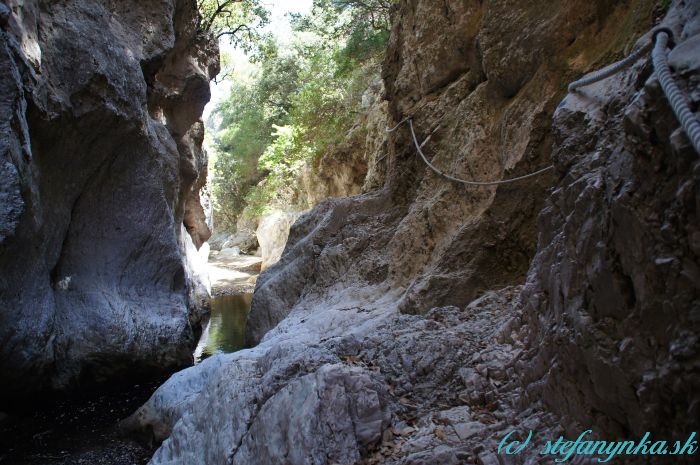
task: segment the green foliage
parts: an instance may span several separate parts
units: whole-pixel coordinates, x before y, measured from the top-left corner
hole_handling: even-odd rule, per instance
[[[295,128],[291,126],[279,126],[273,125],[276,131],[274,135],[275,139],[266,149],[260,158],[258,163],[260,168],[268,171],[272,174],[283,176],[295,173],[298,167],[299,157],[294,155],[294,145]]]
[[[214,191],[218,202],[219,222],[232,226],[241,214],[254,218],[273,206],[289,207],[298,197],[298,183],[303,166],[326,153],[342,141],[353,125],[360,110],[361,98],[372,77],[376,76],[389,33],[389,9],[394,0],[367,0],[363,1],[315,0],[312,15],[293,17],[294,36],[290,44],[281,46],[269,38],[259,41],[257,71],[249,82],[236,73],[231,76],[231,94],[215,111],[216,124],[213,142],[217,153],[215,166]]]
[[[213,131],[213,145],[215,153],[213,184],[219,217],[217,221],[230,229],[234,227],[238,216],[245,203],[245,198],[250,188],[259,182],[264,175],[258,171],[258,159],[272,140],[270,129],[271,125],[259,100],[259,96],[252,85],[239,80],[233,82],[231,93],[227,99],[221,102],[215,110],[215,114],[219,119],[217,131]]]
[[[212,33],[217,40],[223,37],[227,36],[232,44],[248,52],[253,52],[265,37],[261,32],[262,28],[269,23],[269,12],[265,7],[261,0],[197,0],[197,4],[201,17],[199,26],[202,30]]]
[[[293,24],[297,30],[312,30],[325,39],[336,40],[346,38],[358,30],[363,29],[375,31],[388,31],[390,26],[390,10],[397,0],[314,0],[312,15],[305,16],[293,15]]]

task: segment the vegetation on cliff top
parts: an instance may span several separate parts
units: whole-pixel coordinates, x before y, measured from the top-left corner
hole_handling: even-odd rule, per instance
[[[260,11],[258,2],[228,2],[227,8],[240,10],[221,19],[211,19],[211,13],[223,3],[207,0],[203,11],[204,21],[219,37],[232,36],[234,44],[246,52],[252,64],[248,69],[234,69],[224,77],[230,81],[230,94],[218,105],[207,123],[214,166],[213,185],[216,221],[223,228],[233,230],[241,214],[253,220],[273,205],[287,208],[300,206],[298,182],[304,165],[327,152],[340,142],[352,126],[360,108],[361,98],[371,79],[379,73],[379,66],[389,33],[389,11],[394,0],[315,0],[310,15],[289,15],[293,33],[289,41],[283,42],[271,34],[264,34],[261,30],[269,15]]]

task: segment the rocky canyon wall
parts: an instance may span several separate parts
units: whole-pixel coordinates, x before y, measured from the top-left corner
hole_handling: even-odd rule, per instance
[[[407,1],[399,3],[382,73],[391,121],[367,127],[378,141],[387,138],[384,129],[411,115],[420,141],[435,131],[424,150],[437,166],[456,177],[480,181],[498,180],[532,172],[550,164],[552,114],[571,78],[610,57],[619,56],[651,23],[652,1],[614,5],[579,2],[559,2],[547,7],[537,2],[518,3],[517,8],[509,2],[433,2]],[[466,186],[446,181],[429,170],[417,156],[408,128],[403,126],[393,133],[383,158],[381,152],[372,158],[384,166],[386,179],[383,187],[362,197],[329,201],[305,217],[290,234],[287,259],[282,259],[277,270],[260,276],[249,327],[250,343],[256,342],[288,312],[304,293],[332,290],[334,285],[357,282],[382,283],[401,291],[400,307],[403,312],[424,313],[436,305],[465,305],[486,290],[522,282],[536,247],[536,218],[554,178],[551,172],[513,184],[489,187]],[[304,277],[288,283],[288,273]]]
[[[408,0],[399,3],[383,75],[392,125],[412,115],[420,140],[433,133],[425,151],[438,167],[463,178],[485,180],[509,178],[555,163],[549,174],[516,184],[474,188],[449,183],[429,172],[415,154],[407,128],[401,127],[388,138],[388,156],[370,158],[387,164],[384,187],[352,198],[325,200],[295,223],[282,259],[259,276],[248,325],[248,341],[256,347],[217,357],[175,375],[122,426],[163,442],[151,464],[227,463],[254,464],[282,463],[428,465],[552,463],[535,446],[516,456],[495,453],[506,433],[533,430],[539,445],[562,434],[573,439],[589,428],[605,439],[639,439],[646,430],[663,438],[684,439],[698,427],[697,292],[698,162],[660,90],[647,55],[639,59],[635,66],[603,82],[567,95],[568,82],[623,55],[665,14],[652,2],[480,2]],[[677,45],[670,57],[675,76],[696,110],[698,103],[698,3],[677,1],[662,21],[673,30]],[[648,463],[668,463],[667,456],[641,457]],[[693,456],[675,456],[674,463],[695,463]],[[637,463],[637,456],[615,458],[621,463]]]
[[[523,295],[524,317],[529,353],[521,367],[529,399],[540,398],[569,420],[570,429],[581,431],[589,427],[619,437],[641,437],[647,430],[660,437],[684,437],[697,430],[700,407],[700,345],[700,159],[679,124],[653,70],[649,53],[634,68],[566,95],[553,117],[553,158],[559,178],[540,215],[538,251],[532,263]],[[694,110],[700,103],[700,5],[696,2],[678,2],[661,24],[672,29],[677,45],[668,55],[675,79]],[[641,42],[653,40],[648,33]]]
[[[433,133],[425,152],[445,172],[471,180],[507,179],[554,163],[550,173],[516,184],[475,188],[449,183],[427,170],[417,157],[405,125],[389,136],[386,163],[384,187],[355,197],[325,200],[295,223],[282,259],[259,276],[247,330],[251,349],[215,357],[173,376],[123,426],[162,443],[151,464],[234,463],[433,465],[515,465],[554,462],[534,446],[517,455],[497,454],[498,445],[507,433],[533,431],[538,447],[563,435],[573,440],[588,429],[605,440],[640,439],[646,430],[663,439],[684,440],[698,428],[698,251],[699,162],[662,94],[647,54],[629,69],[595,85],[567,94],[567,83],[618,58],[635,45],[650,40],[648,31],[659,21],[673,30],[677,47],[669,54],[675,76],[696,111],[700,93],[699,2],[674,1],[667,13],[652,2],[546,2],[406,0],[399,2],[383,74],[391,126],[412,115],[420,140]],[[668,456],[615,457],[619,463],[669,463]],[[696,464],[696,456],[673,456],[673,463]]]
[[[184,250],[207,239],[209,234],[199,200],[199,190],[206,179],[206,155],[202,152],[203,126],[199,118],[209,97],[209,81],[218,71],[218,50],[215,43],[197,30],[198,14],[194,0],[151,1],[73,0],[65,2],[10,0],[0,4],[0,218],[0,367],[2,390],[16,392],[49,388],[60,388],[145,371],[173,369],[191,363],[191,350],[204,307],[204,286],[188,268]]]

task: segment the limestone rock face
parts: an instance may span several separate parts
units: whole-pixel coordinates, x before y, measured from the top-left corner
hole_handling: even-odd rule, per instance
[[[126,431],[151,432],[156,441],[169,437],[150,462],[159,464],[216,463],[252,464],[281,463],[299,464],[318,463],[354,463],[380,442],[384,431],[389,426],[390,413],[386,388],[377,375],[363,367],[344,364],[333,346],[327,344],[303,347],[292,342],[267,351],[253,350],[215,357],[173,376],[139,411],[121,424]],[[209,415],[209,411],[221,411],[235,407],[235,415]],[[191,433],[206,424],[195,437]]]
[[[59,388],[145,370],[161,370],[190,364],[195,330],[204,311],[203,288],[183,257],[189,241],[198,246],[210,235],[197,197],[206,177],[206,157],[200,149],[204,130],[199,116],[209,97],[208,81],[218,71],[218,50],[209,38],[197,32],[197,12],[194,0],[45,2],[11,0],[3,5],[0,38],[0,343],[1,390],[24,391],[30,389]]]
[[[384,130],[387,118],[388,103],[383,99],[384,87],[377,70],[377,76],[370,83],[362,97],[361,112],[357,117],[354,125],[339,145],[330,147],[327,153],[305,166],[301,173],[302,199],[307,208],[312,208],[326,198],[335,197],[348,197],[379,188],[383,185],[386,169],[386,160],[388,135]]]
[[[647,430],[668,437],[683,437],[698,428],[700,401],[700,344],[700,157],[689,144],[653,73],[650,57],[643,58],[634,68],[567,95],[554,115],[554,161],[560,178],[540,215],[540,235],[537,255],[533,260],[523,298],[533,358],[522,366],[530,398],[545,398],[549,406],[569,419],[568,424],[581,425],[613,435],[642,436]],[[662,24],[673,29],[677,45],[668,57],[676,80],[696,110],[700,101],[700,7],[697,2],[686,2],[673,9]]]
[[[586,2],[561,2],[552,7],[546,2],[450,2],[410,0],[399,3],[382,73],[390,120],[366,127],[378,142],[387,138],[385,130],[411,114],[420,141],[434,131],[424,151],[440,169],[463,179],[484,181],[504,179],[531,172],[551,164],[551,119],[568,83],[601,56],[619,53],[639,36],[632,31],[648,21],[639,34],[651,25],[651,2],[636,2],[603,11]],[[493,187],[469,187],[449,182],[432,173],[418,157],[406,125],[391,133],[385,155],[373,155],[387,170],[382,188],[354,198],[332,200],[321,204],[292,227],[284,258],[259,279],[249,319],[249,343],[254,343],[283,318],[302,295],[321,293],[358,282],[383,283],[403,291],[400,300],[401,312],[424,313],[436,305],[465,305],[486,290],[523,282],[537,244],[536,218],[554,178],[551,172],[525,181]],[[627,26],[628,36],[618,34],[620,21]]]

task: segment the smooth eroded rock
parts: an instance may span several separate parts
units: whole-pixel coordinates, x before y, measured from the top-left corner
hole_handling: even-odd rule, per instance
[[[10,13],[0,33],[0,244],[0,390],[16,393],[48,388],[60,388],[173,369],[190,364],[195,334],[208,305],[206,282],[191,268],[192,260],[184,258],[209,236],[198,192],[206,179],[206,156],[201,149],[203,127],[199,116],[209,97],[208,82],[218,71],[218,50],[211,38],[198,32],[196,3],[184,0],[152,1],[70,1],[65,2],[9,1]]]

